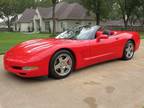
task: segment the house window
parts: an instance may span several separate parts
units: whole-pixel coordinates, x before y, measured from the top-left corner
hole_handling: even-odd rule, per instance
[[[65,31],[65,27],[63,22],[61,22],[61,28],[64,32]]]
[[[61,22],[61,28],[63,28],[63,22]]]
[[[80,25],[80,22],[76,22],[77,25]]]
[[[91,25],[93,23],[89,22],[88,25]]]
[[[45,28],[46,32],[52,33],[51,32],[50,23],[51,22],[47,21],[45,23]]]

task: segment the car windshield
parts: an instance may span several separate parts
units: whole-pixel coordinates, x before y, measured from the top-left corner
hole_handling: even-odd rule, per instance
[[[91,27],[85,26],[81,26],[83,27],[78,27],[73,29],[67,30],[57,36],[56,38],[72,39],[81,40],[88,40],[95,39],[95,35],[97,31],[102,27],[98,26],[95,26]]]

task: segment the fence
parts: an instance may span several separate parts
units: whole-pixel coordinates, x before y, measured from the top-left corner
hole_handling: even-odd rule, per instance
[[[0,32],[5,32],[9,31],[8,28],[0,28]],[[12,27],[10,30],[11,31],[13,31]]]
[[[121,31],[126,30],[131,31],[144,32],[144,26],[138,26],[128,27],[126,28],[122,26],[106,26],[107,29],[114,30],[123,30]],[[0,28],[0,32],[8,31],[8,29],[6,28]],[[12,32],[12,29],[11,30]]]
[[[138,26],[128,27],[126,28],[122,26],[108,26],[105,28],[107,28],[111,30],[123,30],[121,31],[126,30],[131,31],[144,32],[144,26]]]

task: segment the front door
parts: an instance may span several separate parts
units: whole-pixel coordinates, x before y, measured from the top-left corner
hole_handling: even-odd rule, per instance
[[[97,40],[99,39],[90,40],[90,52],[91,50],[90,55],[92,56],[88,59],[90,60],[93,65],[93,63],[102,62],[108,60],[110,60],[116,58],[116,50],[117,52],[116,48],[117,50],[116,38],[114,36],[110,36],[112,37],[108,37],[107,39],[103,39]]]

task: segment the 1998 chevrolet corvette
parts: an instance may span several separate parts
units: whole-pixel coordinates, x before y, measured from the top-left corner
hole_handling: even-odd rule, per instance
[[[126,60],[130,60],[133,56],[135,51],[139,48],[140,42],[140,37],[138,33],[137,32],[119,31],[115,31],[105,30],[100,26],[89,27],[85,26],[86,27],[78,27],[74,29],[70,30],[67,30],[59,35],[55,38],[43,39],[37,39],[24,42],[12,48],[5,54],[4,59],[4,66],[6,70],[15,74],[22,77],[31,77],[46,76],[50,76],[54,78],[59,79],[67,77],[73,71],[87,66],[106,61],[114,59],[118,59],[120,58]]]

